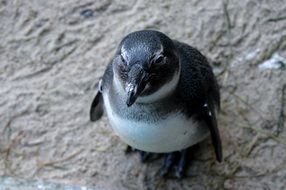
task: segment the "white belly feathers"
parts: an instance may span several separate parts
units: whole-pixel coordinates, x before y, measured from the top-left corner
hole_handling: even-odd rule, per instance
[[[129,145],[137,149],[149,152],[161,153],[166,152],[178,151],[186,148],[199,142],[203,140],[208,136],[209,132],[207,126],[200,123],[196,122],[192,119],[188,119],[181,113],[170,115],[167,119],[163,119],[156,122],[138,121],[130,120],[122,117],[116,113],[114,111],[110,103],[108,95],[104,95],[104,101],[105,109],[110,123],[113,129],[118,136]]]

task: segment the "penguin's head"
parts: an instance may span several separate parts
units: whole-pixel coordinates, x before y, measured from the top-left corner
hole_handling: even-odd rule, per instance
[[[149,30],[140,31],[134,32],[126,36],[121,42],[115,56],[113,63],[113,69],[115,85],[119,86],[126,95],[126,102],[127,106],[130,106],[136,102],[141,103],[150,103],[165,97],[175,89],[180,77],[180,64],[178,54],[174,44],[172,40],[161,32]]]

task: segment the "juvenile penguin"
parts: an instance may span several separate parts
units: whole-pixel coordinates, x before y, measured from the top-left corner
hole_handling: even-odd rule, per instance
[[[217,160],[222,162],[222,146],[216,119],[216,113],[220,106],[220,97],[218,85],[211,68],[206,58],[196,49],[186,44],[171,39],[164,34],[158,31],[148,30],[144,30],[131,33],[124,38],[119,45],[114,57],[108,65],[102,78],[98,84],[98,91],[91,105],[90,116],[91,121],[97,121],[102,115],[105,110],[111,126],[117,135],[126,143],[133,148],[141,151],[142,159],[147,158],[150,153],[164,153],[164,162],[161,172],[161,176],[166,176],[174,165],[175,167],[175,175],[180,178],[184,175],[186,166],[189,147],[202,141],[210,135],[212,140]]]

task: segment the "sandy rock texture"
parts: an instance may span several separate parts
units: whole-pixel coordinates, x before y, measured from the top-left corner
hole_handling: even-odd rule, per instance
[[[26,179],[38,179],[61,183],[95,186],[104,189],[197,189],[235,189],[239,190],[252,189],[282,189],[286,187],[286,131],[285,127],[286,97],[286,0],[243,0],[239,1],[187,0],[183,1],[105,0],[100,1],[82,0],[67,0],[63,1],[51,0],[0,0],[0,175]],[[218,119],[224,148],[224,162],[220,164],[216,162],[213,150],[209,139],[199,145],[191,158],[192,162],[186,179],[180,180],[173,179],[163,180],[157,174],[163,160],[158,160],[148,164],[142,164],[136,154],[126,156],[123,151],[125,146],[114,134],[109,127],[106,117],[95,123],[89,122],[89,108],[95,92],[95,85],[103,73],[106,65],[112,57],[119,42],[126,34],[141,29],[157,29],[174,38],[196,47],[208,57],[213,66],[221,87],[222,101],[221,112]]]

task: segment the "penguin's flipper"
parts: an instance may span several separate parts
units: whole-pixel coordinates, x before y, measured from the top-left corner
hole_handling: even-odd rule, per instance
[[[90,112],[90,120],[92,121],[96,121],[101,118],[101,117],[103,114],[103,98],[100,88],[101,90],[101,80],[98,85],[99,86],[98,90],[99,89],[91,105]]]
[[[218,127],[217,124],[215,109],[215,107],[212,100],[208,100],[206,104],[205,104],[203,108],[204,116],[204,120],[205,120],[210,131],[212,142],[213,145],[215,150],[216,157],[218,162],[222,162],[223,158],[222,147],[221,140]]]

